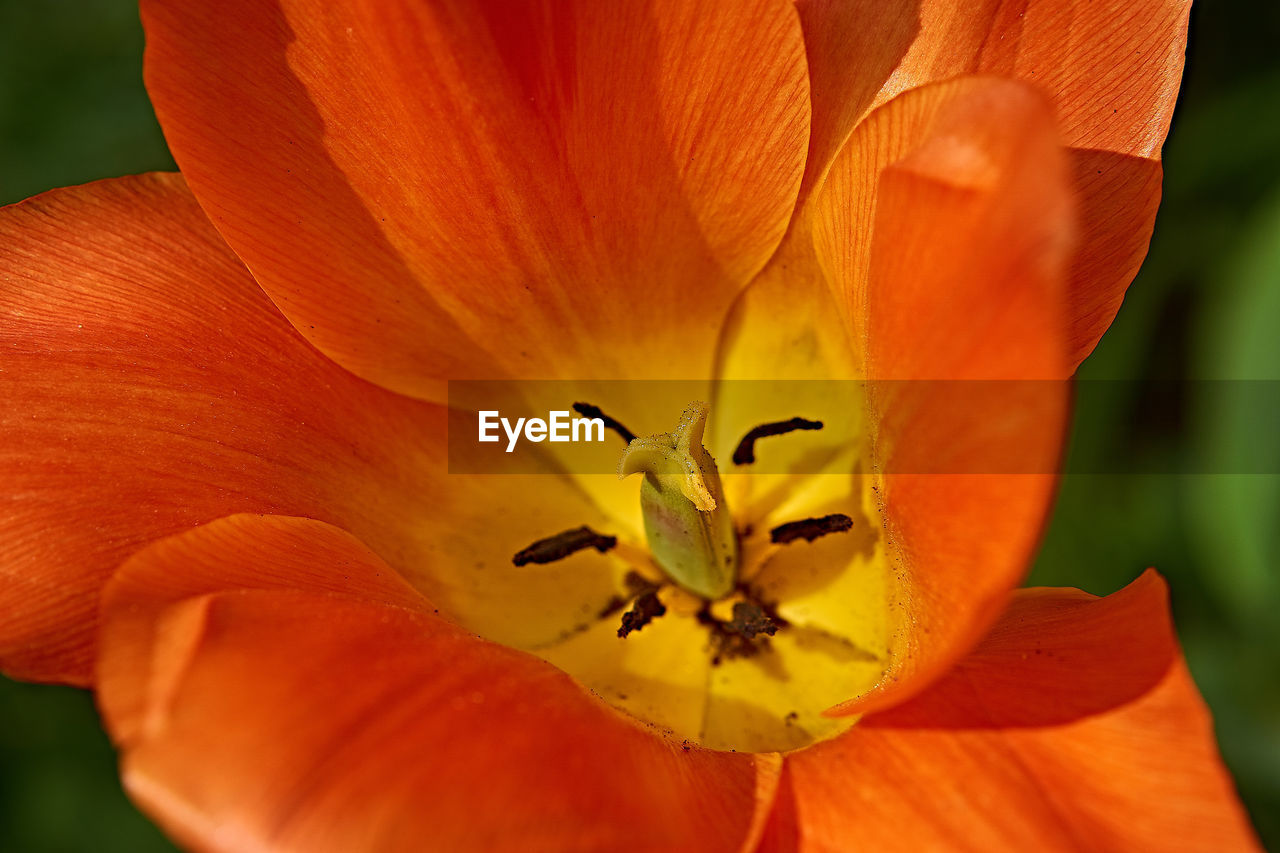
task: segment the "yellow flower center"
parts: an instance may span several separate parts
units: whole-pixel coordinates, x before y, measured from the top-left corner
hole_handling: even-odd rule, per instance
[[[593,484],[601,492],[622,486],[634,500],[638,473],[642,542],[625,533],[581,527],[551,534],[516,553],[514,562],[533,574],[553,565],[561,572],[576,562],[583,573],[611,571],[616,581],[615,597],[549,642],[515,643],[557,666],[606,701],[683,744],[753,752],[793,750],[836,735],[857,720],[824,716],[824,710],[869,690],[885,672],[898,623],[894,578],[885,557],[879,513],[870,480],[848,458],[810,475],[750,473],[758,438],[820,428],[822,424],[800,418],[757,426],[737,446],[724,479],[703,442],[709,407],[699,402],[687,407],[675,431],[630,441],[619,464],[620,485]],[[772,439],[759,452],[768,456],[776,444],[813,442],[810,435]],[[846,447],[838,435],[827,446]]]

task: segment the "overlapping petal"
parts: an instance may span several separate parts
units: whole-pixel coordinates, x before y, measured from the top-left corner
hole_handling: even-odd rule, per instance
[[[0,514],[4,668],[16,677],[89,683],[98,586],[134,549],[152,539],[237,511],[286,511],[333,519],[352,511],[372,522],[381,510],[377,491],[387,485],[402,493],[397,467],[428,435],[413,423],[427,408],[358,381],[307,345],[274,309],[211,227],[178,176],[153,175],[52,192],[0,212],[0,308],[7,320],[0,328],[0,432],[0,472],[8,494]]]
[[[878,105],[909,89],[966,74],[994,74],[1021,79],[1036,86],[1050,98],[1066,145],[1071,149],[1072,182],[1083,211],[1081,243],[1074,257],[1071,276],[1072,360],[1076,365],[1091,351],[1115,315],[1147,249],[1161,192],[1160,149],[1167,133],[1180,82],[1186,43],[1189,0],[1034,0],[1017,3],[989,0],[968,3],[922,0],[918,6],[919,28],[907,52],[873,101]],[[848,27],[842,4],[812,4],[801,9],[810,50],[839,39]],[[839,109],[819,108],[833,98],[831,84],[814,74],[815,129],[839,125]],[[888,1],[868,10],[867,19],[896,15],[917,5]],[[893,44],[897,29],[889,29],[887,44]]]
[[[1027,0],[1015,3],[995,0],[958,4],[941,0],[919,0],[920,29],[908,52],[876,99],[881,104],[907,89],[965,74],[984,73],[1019,78],[1040,87],[1052,101],[1067,146],[1108,152],[1157,159],[1169,127],[1182,75],[1190,0]]]
[[[879,98],[883,102],[883,90],[892,73],[900,64],[919,32],[918,0],[795,0],[804,34],[812,103],[812,127],[802,196],[820,184],[827,170],[854,127]]]
[[[895,667],[876,703],[923,685],[978,641],[1026,570],[1050,503],[1068,412],[1068,334],[1064,314],[1073,214],[1066,169],[1049,108],[1034,90],[1013,81],[968,78],[909,91],[875,112],[855,131],[813,202],[816,255],[864,352],[871,415],[872,467],[882,478],[878,495],[909,614]]]
[[[585,557],[565,570],[511,578],[477,567],[480,542],[493,548],[492,519],[504,518],[512,540],[498,544],[495,563],[510,568],[510,554],[537,537],[582,523],[603,524],[590,501],[557,477],[538,476],[539,489],[499,487],[483,478],[445,478],[444,412],[361,381],[309,346],[272,305],[214,231],[178,176],[154,175],[53,192],[0,212],[0,308],[7,320],[0,327],[0,431],[0,477],[8,493],[0,510],[0,608],[0,661],[11,676],[89,684],[98,588],[126,557],[148,542],[234,512],[293,513],[336,523],[354,532],[456,617],[487,611],[493,623],[536,601],[539,615],[518,629],[563,631],[583,601],[557,594],[573,582],[590,603],[613,595],[612,577]]]
[[[211,218],[287,316],[317,346],[360,375],[409,394],[438,398],[444,377],[707,377],[716,325],[731,299],[775,250],[790,217],[804,166],[810,120],[804,50],[797,15],[786,0],[513,4],[501,2],[178,2],[144,1],[148,87],[175,157]]]
[[[1170,625],[1165,584],[1152,571],[1121,592],[1101,599],[1073,590],[1025,589],[984,642],[942,680],[907,704],[865,719],[845,736],[789,757],[763,851],[841,851],[850,849],[1251,850],[1257,845],[1215,748],[1210,720],[1183,663]]]
[[[179,840],[198,849],[559,850],[737,850],[752,846],[771,798],[778,759],[680,748],[599,702],[561,672],[522,653],[480,640],[445,622],[383,562],[349,536],[327,525],[299,519],[235,516],[158,543],[128,561],[104,596],[100,704],[123,751],[125,783],[137,800]]]

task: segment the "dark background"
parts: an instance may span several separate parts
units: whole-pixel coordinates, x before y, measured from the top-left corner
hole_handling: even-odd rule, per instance
[[[1223,459],[1224,470],[1280,471],[1280,439],[1250,407],[1249,383],[1169,383],[1147,396],[1141,383],[1094,383],[1077,411],[1071,454],[1073,470],[1161,472],[1068,476],[1031,582],[1111,593],[1153,565],[1172,583],[1175,618],[1194,675],[1214,713],[1221,749],[1265,842],[1280,849],[1280,593],[1280,476],[1174,475],[1186,458]],[[1165,197],[1150,255],[1117,320],[1079,375],[1092,379],[1280,379],[1280,5],[1271,0],[1203,0],[1193,10],[1188,66],[1181,102],[1165,153]],[[0,203],[15,201],[49,188],[173,166],[141,85],[142,36],[134,0],[0,0]],[[115,771],[115,758],[86,692],[0,681],[0,848],[19,851],[143,851],[173,849],[122,795]]]

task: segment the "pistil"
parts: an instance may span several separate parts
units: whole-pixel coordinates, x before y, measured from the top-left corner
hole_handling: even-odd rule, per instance
[[[644,475],[641,491],[641,503],[648,545],[656,562],[674,583],[694,594],[714,601],[732,592],[738,573],[738,543],[715,461],[701,444],[709,406],[699,401],[688,406],[674,432],[631,440],[618,465],[620,479],[636,472]]]

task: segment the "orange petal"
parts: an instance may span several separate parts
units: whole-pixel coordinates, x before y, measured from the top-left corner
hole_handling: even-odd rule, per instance
[[[881,103],[907,88],[968,73],[1000,74],[1034,83],[1050,97],[1065,140],[1070,146],[1157,159],[1169,128],[1183,70],[1190,0],[1028,0],[1015,6],[992,0],[960,5],[943,0],[924,0],[919,4],[920,32],[899,68],[878,99]]]
[[[776,779],[777,759],[680,748],[600,703],[565,675],[524,654],[482,641],[433,616],[426,601],[388,581],[392,570],[359,543],[334,528],[301,519],[236,517],[161,542],[129,560],[105,595],[101,698],[107,721],[124,752],[124,778],[130,792],[179,842],[199,849],[416,850],[549,849],[736,850],[753,841]],[[387,601],[369,600],[377,588]]]
[[[1129,284],[1137,273],[1147,253],[1161,196],[1162,168],[1158,158],[1141,158],[1100,150],[1073,148],[1070,152],[1072,176],[1081,216],[1080,243],[1072,262],[1070,297],[1072,321],[1070,344],[1072,363],[1077,366],[1090,354],[1119,311]]]
[[[1051,98],[1066,144],[1072,147],[1074,187],[1084,210],[1082,241],[1075,259],[1072,278],[1073,329],[1072,356],[1075,365],[1090,353],[1114,316],[1147,248],[1160,195],[1160,150],[1168,131],[1183,68],[1190,0],[1033,0],[1015,5],[993,1],[959,4],[945,0],[926,0],[920,5],[920,34],[877,100],[880,104],[907,88],[967,73],[991,73],[1020,78],[1038,86]]]
[[[427,513],[407,472],[444,419],[432,408],[359,381],[306,344],[270,303],[216,233],[177,175],[151,175],[56,191],[0,211],[0,399],[0,479],[5,497],[0,523],[0,659],[13,677],[89,684],[99,586],[124,558],[149,541],[233,512],[286,512],[342,522],[389,554],[399,554],[395,530],[406,515]]]
[[[818,257],[844,300],[845,310],[865,348],[872,422],[873,460],[891,553],[905,576],[909,625],[881,692],[860,702],[859,709],[894,701],[923,686],[978,641],[1028,568],[1051,498],[1068,412],[1065,278],[1073,225],[1066,167],[1048,108],[1034,92],[1018,82],[965,78],[909,91],[876,112],[854,132],[814,202]]]
[[[1183,68],[1190,0],[1028,0],[1015,6],[992,0],[961,4],[939,0],[922,0],[919,6],[920,32],[901,64],[878,98],[882,103],[905,89],[967,73],[987,73],[1020,78],[1037,85],[1051,98],[1067,146],[1157,158],[1169,127]]]
[[[900,0],[795,0],[804,34],[812,101],[812,128],[802,196],[820,183],[831,163],[857,122],[866,114],[917,35],[919,26],[914,5]]]
[[[845,736],[788,758],[780,794],[763,849],[773,851],[870,849],[1077,850],[1246,850],[1258,847],[1214,744],[1211,721],[1180,657],[1169,619],[1165,584],[1151,571],[1126,589],[1101,600],[1075,590],[1025,589],[986,640],[947,677],[906,705],[866,719]]]
[[[803,42],[795,10],[784,0],[717,0],[698,4],[661,0],[606,7],[592,0],[536,5],[487,0],[354,2],[148,0],[142,4],[148,39],[147,84],[175,158],[216,225],[284,312],[314,344],[360,375],[409,394],[439,399],[443,377],[707,377],[717,324],[734,295],[771,255],[787,226],[803,171],[810,118]]]

